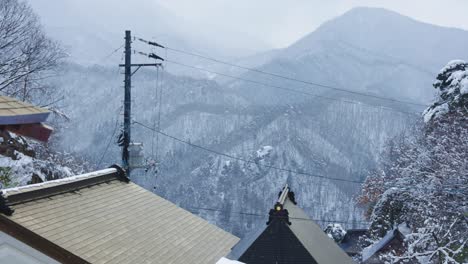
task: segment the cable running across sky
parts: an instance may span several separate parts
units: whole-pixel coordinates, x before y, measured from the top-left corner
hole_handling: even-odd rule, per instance
[[[358,184],[364,183],[364,181],[359,181],[328,177],[321,175],[310,173],[291,170],[274,166],[263,164],[259,164],[254,161],[238,157],[228,154],[217,151],[198,145],[192,143],[165,133],[161,131],[156,130],[155,132],[159,134],[172,139],[179,142],[186,144],[199,149],[232,159],[241,161],[247,163],[253,164],[267,168],[269,168],[281,171],[300,175],[304,175],[319,178],[337,181],[348,182]],[[150,126],[144,124],[137,121],[133,121],[133,124],[136,124],[153,131],[154,129]]]

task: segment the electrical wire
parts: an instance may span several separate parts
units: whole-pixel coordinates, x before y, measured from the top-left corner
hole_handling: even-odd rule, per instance
[[[112,140],[114,137],[118,127],[119,120],[117,117],[115,124],[115,126],[112,133],[104,150],[104,151],[101,156],[97,164],[97,168],[99,168],[102,163],[103,160],[105,156],[106,155],[112,141]],[[122,105],[118,110],[118,116],[119,116],[123,107]]]
[[[353,104],[358,105],[365,105],[373,108],[396,112],[414,116],[417,113],[402,111],[382,106],[377,106],[356,101],[345,100],[316,94],[305,91],[298,90],[280,86],[274,85],[269,84],[253,80],[240,77],[234,76],[227,74],[209,70],[204,68],[194,66],[167,59],[165,61],[173,64],[202,71],[204,71],[222,76],[239,80],[267,87],[278,89],[300,94],[303,94],[327,100],[336,101],[340,102]]]
[[[199,54],[165,46],[159,45],[159,47],[179,53],[200,58],[222,64],[230,66],[235,67],[249,71],[271,76],[308,85],[324,88],[347,93],[357,95],[393,102],[418,106],[427,107],[430,105],[400,100],[392,98],[370,94],[346,89],[330,85],[307,81],[286,76],[265,71],[254,68],[247,67],[232,63],[222,60],[211,57],[206,56]],[[232,76],[215,72],[208,71],[208,70],[179,63],[180,66],[191,67],[199,70],[203,70],[220,75],[227,77],[240,79],[239,78]],[[138,39],[144,42],[149,43],[146,40],[139,38]],[[171,61],[171,63],[177,64],[178,62]],[[293,89],[289,89],[294,91],[299,92],[299,91]],[[246,81],[245,79],[242,80]]]
[[[159,67],[157,67],[156,74],[156,81],[154,98],[155,102],[153,112],[153,128],[156,128],[156,119],[155,114],[158,102],[158,98],[159,80]],[[151,155],[153,159],[154,160],[155,160],[154,149],[154,139],[156,135],[155,131],[152,132],[151,145]]]
[[[108,59],[114,54],[125,46],[125,44],[122,44],[122,45],[114,50],[109,54],[107,56],[103,57],[104,58],[99,61],[103,62],[101,61],[106,61]]]
[[[159,94],[158,113],[157,126],[157,130],[160,131],[161,129],[161,115],[162,109],[163,95],[164,75],[165,69],[163,68],[161,72],[160,87]],[[157,148],[156,152],[156,156],[158,159],[159,149],[159,132],[156,136],[156,148]],[[165,57],[167,57],[167,53],[166,51]]]
[[[325,179],[346,182],[360,184],[364,183],[363,181],[359,181],[351,180],[336,178],[327,177],[323,175],[316,174],[305,172],[296,171],[288,169],[278,167],[264,164],[259,164],[254,161],[238,157],[228,154],[210,149],[184,140],[165,133],[156,129],[156,133],[157,133],[174,140],[205,151],[209,152],[232,159],[241,161],[246,163],[253,164],[263,167],[277,170],[281,171],[295,174],[308,176]],[[151,127],[137,121],[132,122],[150,130],[154,130]]]
[[[264,217],[266,218],[270,216],[267,214],[252,213],[244,212],[236,211],[238,212],[233,212],[225,210],[212,208],[189,206],[191,207],[185,208],[191,210],[192,209],[206,211],[220,212],[229,214],[242,215],[252,216],[259,217]],[[348,224],[349,223],[353,223],[370,224],[370,222],[364,221],[358,221],[360,220],[352,221],[333,220],[317,219],[306,218],[294,217],[289,217],[289,219],[301,220],[310,221],[322,222],[337,223],[344,223]],[[192,211],[192,213],[196,213],[194,212]],[[276,216],[271,216],[274,217]]]
[[[230,66],[235,67],[249,71],[271,76],[308,85],[329,89],[352,94],[357,95],[375,98],[377,99],[400,103],[404,104],[408,104],[418,106],[428,107],[429,105],[405,101],[400,100],[361,92],[354,91],[346,89],[325,84],[302,80],[286,76],[265,71],[254,68],[247,67],[228,62],[218,59],[202,55],[195,53],[182,50],[165,46],[165,50],[166,49],[179,53],[192,56],[198,57],[203,59]]]

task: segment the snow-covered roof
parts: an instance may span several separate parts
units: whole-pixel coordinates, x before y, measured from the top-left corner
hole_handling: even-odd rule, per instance
[[[386,246],[394,239],[398,231],[401,235],[405,236],[411,233],[411,230],[406,223],[401,223],[396,227],[391,230],[389,230],[385,236],[381,239],[375,243],[363,249],[362,254],[362,261],[366,261],[379,251],[383,249]]]
[[[397,229],[393,229],[389,231],[388,231],[386,235],[381,239],[375,243],[363,249],[362,254],[362,261],[366,261],[367,260],[384,247],[395,237],[395,230]]]

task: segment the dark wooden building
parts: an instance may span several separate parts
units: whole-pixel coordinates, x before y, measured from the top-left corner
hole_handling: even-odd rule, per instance
[[[269,218],[265,226],[240,241],[234,248],[228,256],[229,259],[236,260],[249,264],[288,264],[292,263],[297,264],[349,264],[354,263],[350,257],[331,239],[327,236],[317,224],[311,219],[306,214],[296,203],[294,194],[287,185],[282,191],[273,209],[270,209]]]

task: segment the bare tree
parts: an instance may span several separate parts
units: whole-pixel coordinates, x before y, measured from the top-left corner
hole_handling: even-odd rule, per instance
[[[38,18],[29,5],[23,1],[17,0],[2,0],[0,3],[0,91],[10,96],[16,97],[25,101],[36,101],[46,104],[57,100],[51,85],[50,87],[45,80],[53,75],[59,64],[61,59],[65,57],[65,54],[58,43],[48,38],[43,31]]]

